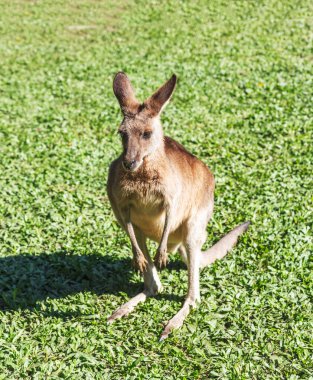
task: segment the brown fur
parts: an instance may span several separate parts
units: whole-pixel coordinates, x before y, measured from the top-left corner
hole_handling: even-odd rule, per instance
[[[201,248],[206,238],[206,226],[213,212],[214,194],[214,177],[208,167],[173,139],[164,136],[159,118],[159,114],[171,96],[176,84],[175,75],[142,104],[137,101],[129,80],[124,73],[118,73],[115,78],[113,88],[121,107],[124,118],[119,129],[122,137],[123,152],[110,166],[107,189],[109,198],[115,215],[120,224],[130,237],[135,265],[144,275],[145,290],[120,308],[109,318],[110,322],[130,312],[138,302],[144,301],[146,296],[155,294],[162,288],[155,267],[161,268],[167,265],[167,252],[179,250],[188,267],[188,294],[182,310],[168,323],[161,337],[166,338],[171,330],[180,326],[192,306],[200,299],[199,288],[199,268],[212,262],[217,258],[222,258],[236,242],[239,235],[247,228],[247,224],[239,226],[208,251],[201,254]],[[158,242],[159,246],[153,264],[145,244],[147,238]]]
[[[165,136],[163,148],[152,157],[146,157],[138,170],[134,172],[126,172],[122,166],[122,155],[111,164],[108,185],[108,193],[115,214],[118,220],[122,219],[118,210],[126,206],[131,207],[131,222],[138,228],[142,230],[147,238],[160,242],[164,226],[165,208],[164,208],[167,198],[175,197],[179,192],[179,200],[178,205],[168,241],[171,243],[183,241],[183,231],[186,227],[186,223],[203,205],[207,205],[213,199],[214,183],[213,175],[203,163],[190,153],[181,145],[170,138]]]

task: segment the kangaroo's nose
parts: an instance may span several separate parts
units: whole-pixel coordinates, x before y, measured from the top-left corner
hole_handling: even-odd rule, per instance
[[[123,165],[127,170],[131,170],[135,165],[136,164],[136,160],[132,160],[128,161],[129,160],[123,160]]]

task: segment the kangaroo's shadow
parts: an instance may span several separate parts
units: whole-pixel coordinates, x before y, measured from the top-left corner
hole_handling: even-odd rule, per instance
[[[141,283],[134,283],[129,281],[132,274],[131,263],[131,259],[117,259],[112,257],[95,254],[78,255],[66,252],[57,252],[55,253],[43,253],[38,255],[24,254],[16,256],[0,257],[0,309],[4,310],[17,309],[34,308],[37,302],[50,298],[62,298],[75,293],[86,291],[91,291],[97,294],[117,294],[122,291],[130,295],[142,287]]]
[[[143,286],[142,281],[130,281],[133,274],[130,258],[117,258],[91,253],[84,255],[80,255],[69,252],[60,251],[55,253],[25,254],[14,256],[0,257],[0,310],[37,309],[36,302],[48,299],[57,299],[81,292],[89,291],[98,295],[126,293],[130,297],[141,291]],[[74,316],[73,312],[62,313],[46,311],[47,315],[56,314],[67,318]],[[173,263],[169,266],[169,270],[179,270],[181,265]],[[160,295],[160,298],[176,299],[176,295]]]

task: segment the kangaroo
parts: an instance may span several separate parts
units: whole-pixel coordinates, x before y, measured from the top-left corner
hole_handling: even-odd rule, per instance
[[[214,200],[214,177],[208,167],[188,151],[180,144],[169,137],[164,136],[160,120],[160,114],[170,99],[176,85],[177,79],[175,74],[150,97],[142,103],[137,100],[129,79],[125,73],[119,71],[113,80],[113,90],[122,111],[123,119],[118,131],[122,139],[123,152],[110,166],[107,186],[108,196],[117,221],[129,236],[132,248],[134,265],[143,274],[144,290],[116,310],[108,319],[109,323],[130,313],[140,302],[144,302],[147,297],[155,295],[163,289],[157,271],[165,267],[168,259],[168,252],[174,252],[178,250],[188,269],[188,292],[182,308],[167,324],[161,335],[160,341],[167,338],[171,331],[180,327],[192,307],[196,307],[200,301],[199,278],[200,269],[224,257],[236,243],[239,236],[247,230],[250,222],[246,222],[238,226],[205,252],[200,251],[206,239],[206,226],[212,215]],[[151,239],[159,244],[153,261],[150,256],[146,244],[146,239]]]

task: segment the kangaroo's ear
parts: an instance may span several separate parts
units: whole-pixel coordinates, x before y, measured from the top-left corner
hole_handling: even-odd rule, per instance
[[[151,113],[153,117],[154,116],[158,115],[169,101],[174,90],[176,85],[177,79],[176,75],[174,73],[171,78],[162,86],[149,98],[145,101],[145,105]]]
[[[119,102],[123,114],[128,113],[135,113],[138,111],[139,103],[137,100],[129,79],[126,74],[122,72],[118,72],[115,76],[113,82],[113,90],[115,95]]]

